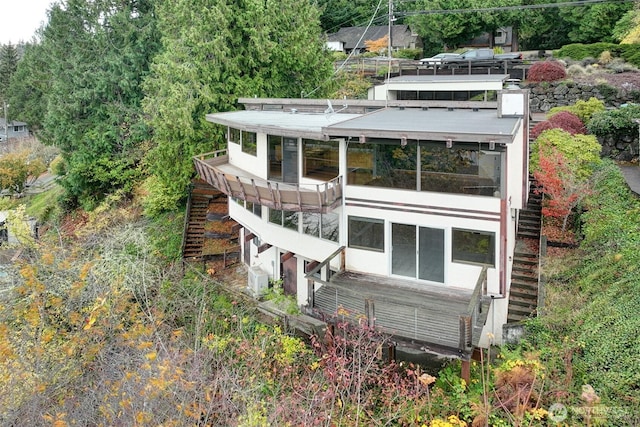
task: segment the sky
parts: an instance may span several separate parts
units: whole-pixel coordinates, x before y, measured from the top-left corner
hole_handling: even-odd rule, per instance
[[[10,42],[15,45],[20,41],[30,41],[35,32],[47,18],[46,11],[53,0],[0,0],[0,44],[6,44]]]

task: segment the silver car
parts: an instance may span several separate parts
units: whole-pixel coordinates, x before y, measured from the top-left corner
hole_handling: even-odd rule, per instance
[[[440,53],[429,58],[424,58],[419,61],[421,65],[432,66],[440,66],[443,62],[443,60],[460,58],[462,55],[455,53]]]

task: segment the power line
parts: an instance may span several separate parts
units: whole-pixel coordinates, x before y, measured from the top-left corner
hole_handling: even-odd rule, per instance
[[[577,0],[579,1],[528,5],[501,6],[482,8],[452,9],[426,10],[403,12],[398,12],[397,16],[407,16],[428,14],[450,14],[476,12],[486,12],[507,11],[529,9],[536,9],[562,7],[568,7],[587,6],[604,3],[619,3],[632,2],[635,0]]]

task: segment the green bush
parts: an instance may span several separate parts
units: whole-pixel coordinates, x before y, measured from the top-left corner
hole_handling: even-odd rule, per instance
[[[587,179],[592,175],[594,168],[600,164],[601,160],[600,156],[601,146],[595,136],[591,135],[583,135],[579,134],[573,135],[561,129],[556,128],[542,132],[538,138],[534,141],[530,162],[530,168],[532,173],[540,170],[539,165],[540,155],[549,154],[552,149],[556,149],[559,153],[563,154],[573,173],[579,180],[583,181]]]
[[[62,176],[66,173],[67,167],[66,161],[64,159],[61,155],[57,155],[51,162],[49,166],[50,168],[51,173],[52,173],[58,176]]]
[[[547,119],[562,111],[568,111],[578,116],[583,123],[588,123],[592,116],[596,113],[605,110],[604,102],[592,96],[588,101],[578,100],[574,105],[568,106],[555,107],[549,110],[547,117]]]
[[[638,125],[634,120],[640,118],[640,105],[629,105],[613,110],[602,111],[593,115],[591,119],[587,124],[589,132],[601,138],[610,136],[617,140],[629,135],[635,136],[638,131]]]
[[[168,190],[156,176],[151,176],[146,179],[143,186],[147,192],[147,194],[143,201],[144,212],[146,216],[154,217],[165,211],[173,211],[177,209],[183,197],[176,195],[176,192]]]
[[[613,58],[619,57],[623,59],[627,62],[637,67],[640,67],[640,44],[618,44],[601,42],[590,44],[581,44],[579,43],[566,45],[554,52],[554,57],[563,59],[565,58],[580,61],[590,57],[597,58],[604,52],[608,51]]]
[[[393,53],[393,57],[398,58],[410,59],[415,60],[420,59],[422,56],[422,49],[402,49]]]

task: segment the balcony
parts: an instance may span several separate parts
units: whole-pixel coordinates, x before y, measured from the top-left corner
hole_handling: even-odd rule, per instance
[[[219,150],[219,151],[201,154],[193,158],[196,170],[201,178],[228,196],[262,205],[274,209],[290,211],[326,213],[331,211],[342,204],[342,177],[340,176],[321,184],[293,184],[267,180],[255,176],[236,166],[229,164],[227,150]]]
[[[332,257],[342,256],[341,264],[344,265],[344,248],[341,248],[307,274],[309,299],[307,303],[308,314],[326,321],[337,316],[355,321],[364,317],[370,326],[390,335],[396,340],[426,352],[468,358],[479,342],[482,329],[487,318],[490,302],[486,289],[487,283],[487,268],[483,268],[473,290],[420,284],[407,280],[347,271],[330,272],[328,266]],[[328,281],[318,279],[318,274],[323,268],[327,269],[325,276],[331,276]]]

